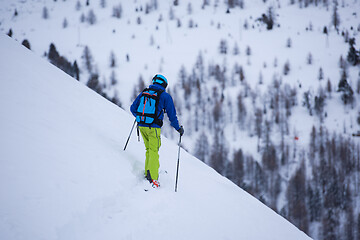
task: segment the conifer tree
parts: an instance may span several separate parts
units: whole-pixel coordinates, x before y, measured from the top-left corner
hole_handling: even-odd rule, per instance
[[[227,161],[227,149],[225,144],[224,141],[225,140],[223,130],[219,129],[221,128],[216,127],[214,131],[214,141],[212,145],[211,153],[210,158],[210,166],[215,169],[218,173],[223,174],[224,174],[224,168]]]
[[[190,1],[187,6],[187,11],[188,15],[191,15],[193,11],[192,5]]]
[[[60,57],[60,56],[57,50],[56,49],[55,45],[52,42],[50,45],[48,56],[48,60],[49,58],[50,62],[54,64],[58,62],[58,60]]]
[[[320,81],[324,79],[324,75],[322,67],[320,67],[319,69],[318,78],[319,82]]]
[[[78,66],[77,62],[75,59],[73,66],[73,70],[75,75],[73,76],[79,81],[80,79],[80,70]]]
[[[307,57],[307,63],[308,65],[312,65],[313,59],[313,57],[311,53],[309,53]]]
[[[201,133],[197,141],[196,140],[197,144],[195,146],[194,154],[197,158],[206,163],[208,163],[208,160],[209,144],[207,135],[203,132],[201,132]]]
[[[235,43],[233,49],[233,55],[236,56],[240,54],[240,51],[237,43]]]
[[[262,127],[263,115],[262,110],[258,108],[255,112],[255,131],[258,138],[258,142],[257,147],[258,153],[260,150],[260,140],[262,136]]]
[[[245,173],[244,166],[244,156],[241,148],[240,150],[235,151],[233,159],[233,166],[234,172],[233,181],[236,185],[241,186],[243,185],[243,181]]]
[[[336,30],[338,31],[338,28],[340,24],[340,18],[338,12],[338,2],[339,1],[335,0],[332,2],[334,3],[332,17],[331,22]]]
[[[68,22],[66,18],[64,18],[62,26],[64,29],[67,28],[68,24]]]
[[[338,239],[339,217],[339,207],[341,203],[341,193],[339,184],[339,180],[337,172],[332,166],[328,166],[329,170],[328,178],[324,179],[325,187],[324,202],[324,206],[325,212],[322,220],[323,236],[324,239],[336,240]]]
[[[113,17],[120,19],[122,16],[122,5],[120,4],[118,5],[113,7],[112,16]]]
[[[116,61],[115,53],[112,51],[111,50],[110,57],[110,66],[111,68],[115,68],[117,66]]]
[[[96,73],[92,73],[87,83],[87,86],[91,89],[98,93],[98,94],[102,94],[103,93],[101,83],[100,85],[99,79],[99,75]]]
[[[200,83],[204,82],[205,78],[205,71],[204,60],[202,52],[200,51],[197,58],[195,66],[196,71],[197,69],[198,75],[198,76]],[[199,85],[198,89],[200,87]]]
[[[310,222],[319,221],[321,220],[321,209],[322,211],[321,197],[319,189],[315,188],[314,190],[310,185],[308,185],[307,192],[307,206],[308,204]]]
[[[332,87],[332,85],[330,79],[328,79],[327,84],[327,91],[330,97],[331,97]]]
[[[303,106],[307,106],[306,107],[308,110],[311,117],[313,113],[312,112],[313,108],[311,98],[312,98],[310,90],[309,90],[305,92],[304,91],[303,98]]]
[[[323,121],[323,113],[325,104],[326,96],[323,89],[320,86],[318,96],[315,96],[314,103],[314,109],[316,113],[317,113],[319,117],[321,122]]]
[[[290,65],[289,61],[286,61],[286,62],[283,69],[283,73],[285,76],[289,74],[290,70]]]
[[[296,172],[289,182],[287,190],[288,208],[289,219],[301,230],[307,233],[309,229],[309,225],[308,220],[306,204],[306,185],[305,183],[306,179],[305,170],[306,172],[304,163],[302,163],[300,168]]]
[[[240,92],[237,97],[237,102],[238,122],[240,127],[243,128],[245,125],[246,113],[247,115],[246,106],[244,102],[243,95],[241,92]]]
[[[226,39],[225,41],[224,39],[220,41],[220,47],[219,45],[220,54],[227,54],[228,49],[228,45]]]
[[[346,216],[345,227],[343,234],[346,237],[343,239],[348,240],[354,240],[355,238],[355,225],[354,216],[353,207],[349,207],[345,212]]]
[[[289,48],[293,47],[292,46],[292,41],[290,37],[289,39],[288,37],[286,46]]]
[[[338,235],[339,217],[337,211],[331,208],[327,208],[329,209],[325,209],[324,218],[323,216],[322,225],[322,230],[323,228],[322,235],[323,239],[330,240],[338,240]]]
[[[31,49],[30,44],[28,40],[26,39],[24,39],[22,43],[22,45],[29,49],[30,51]]]
[[[80,22],[83,23],[86,21],[86,17],[84,13],[82,13],[80,17]]]
[[[106,0],[100,0],[100,4],[101,8],[106,8],[107,5]]]
[[[252,54],[250,46],[247,46],[246,51],[246,55],[249,56]]]
[[[209,3],[210,0],[203,0],[202,7],[202,9],[205,9],[205,7],[210,5],[210,1]]]
[[[235,0],[227,0],[227,7],[230,8],[234,8],[235,6]]]
[[[110,80],[111,85],[113,85],[113,86],[117,84],[118,81],[117,80],[116,75],[114,69],[111,73]]]
[[[81,2],[79,0],[76,2],[76,6],[75,7],[76,11],[80,11],[82,6],[81,7]]]
[[[244,71],[242,66],[241,66],[237,69],[236,73],[238,73],[239,79],[242,83],[245,79],[245,76]]]
[[[171,20],[171,21],[175,19],[175,16],[174,11],[172,7],[170,7],[169,12],[169,20]]]
[[[118,96],[118,92],[115,90],[114,96],[112,97],[110,101],[114,103],[116,105],[120,107],[122,107],[122,104]]]
[[[353,97],[353,91],[350,85],[348,84],[347,79],[347,74],[345,69],[343,69],[341,78],[338,85],[338,92],[342,92],[342,94],[341,98],[343,101],[345,105],[353,102],[354,98]]]
[[[271,30],[273,29],[275,16],[274,10],[272,6],[270,6],[267,11],[266,20],[264,21],[267,25],[267,30]]]
[[[360,240],[360,212],[357,217],[357,225],[354,227],[356,227],[357,237],[356,235],[356,240]]]
[[[47,19],[49,18],[49,12],[46,6],[44,8],[43,6],[42,17],[42,18],[46,20]]]
[[[7,34],[9,37],[12,37],[13,33],[11,28],[10,28]]]
[[[351,38],[349,41],[349,49],[347,57],[348,62],[352,64],[354,66],[360,63],[360,51],[357,51],[354,46],[355,44],[355,38]]]
[[[92,55],[88,46],[85,46],[83,53],[82,58],[84,62],[85,66],[89,73],[92,73],[93,68],[92,64],[93,60]]]
[[[278,162],[277,158],[276,149],[274,145],[270,144],[269,146],[265,147],[262,157],[262,163],[265,169],[266,169],[272,172],[273,175],[278,168]]]
[[[96,22],[97,21],[96,16],[93,10],[91,10],[93,9],[89,10],[87,17],[87,21],[90,25],[94,25]]]

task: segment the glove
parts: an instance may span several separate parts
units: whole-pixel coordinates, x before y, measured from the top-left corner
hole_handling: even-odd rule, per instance
[[[177,130],[180,134],[181,137],[184,133],[184,129],[183,126],[179,126],[181,127]]]

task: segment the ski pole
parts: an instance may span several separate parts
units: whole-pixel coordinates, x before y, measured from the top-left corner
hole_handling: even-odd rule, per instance
[[[139,130],[139,126],[137,126],[137,132],[138,142],[140,142],[140,137]]]
[[[180,134],[179,144],[177,145],[179,145],[178,154],[177,164],[176,179],[175,188],[175,192],[177,192],[177,188],[178,176],[179,167],[180,153],[181,136]]]
[[[125,151],[126,148],[128,144],[131,134],[136,123],[136,119],[135,119],[132,127],[128,138],[126,142],[125,146],[123,150]]]

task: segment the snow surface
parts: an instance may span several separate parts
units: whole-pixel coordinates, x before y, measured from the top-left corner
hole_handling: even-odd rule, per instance
[[[123,147],[132,125],[132,116],[100,96],[5,35],[0,34],[0,70],[1,74],[0,105],[0,239],[48,239],[88,239],[257,239],[296,240],[311,239],[283,218],[244,191],[186,152],[182,150],[181,157],[178,192],[174,192],[175,175],[178,145],[162,136],[160,155],[162,173],[160,177],[161,189],[144,192],[143,188],[147,185],[142,178],[144,155],[143,143],[137,141],[135,132],[132,136],[127,149],[123,152]]]

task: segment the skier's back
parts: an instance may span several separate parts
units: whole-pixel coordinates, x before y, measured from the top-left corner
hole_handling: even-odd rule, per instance
[[[183,127],[179,125],[172,97],[165,90],[168,84],[167,79],[162,75],[158,74],[153,77],[152,82],[153,84],[139,94],[131,106],[130,109],[132,113],[136,118],[141,134],[143,138],[146,150],[145,171],[145,178],[151,183],[154,188],[158,188],[160,185],[158,180],[159,174],[159,156],[158,152],[161,145],[161,128],[163,124],[164,114],[164,110],[166,111],[172,127],[178,131],[182,136],[184,132]]]

